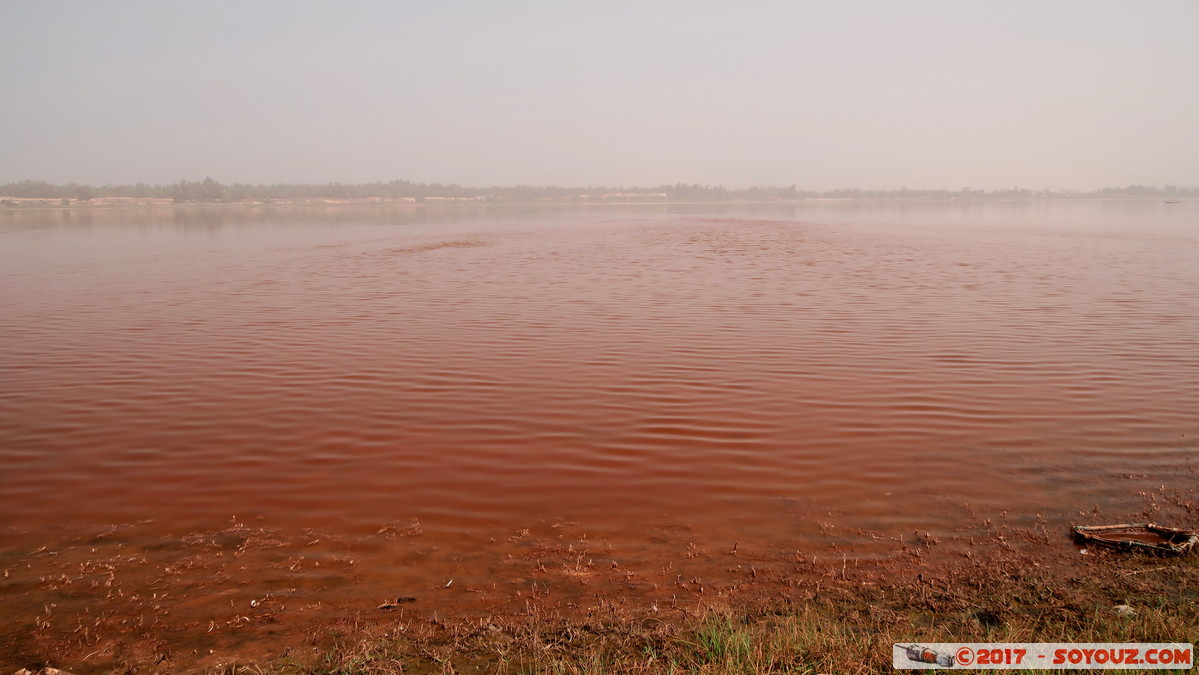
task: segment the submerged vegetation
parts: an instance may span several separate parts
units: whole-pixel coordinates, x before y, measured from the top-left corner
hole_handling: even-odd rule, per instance
[[[30,180],[0,185],[0,197],[31,199],[88,201],[95,199],[170,199],[178,203],[205,203],[313,199],[457,199],[510,201],[605,199],[663,199],[675,201],[761,201],[807,199],[979,199],[1068,198],[1072,197],[1103,198],[1199,197],[1199,188],[1168,185],[1163,187],[1135,185],[1090,191],[1034,190],[1019,188],[992,190],[970,189],[911,189],[883,190],[841,189],[820,191],[799,189],[794,185],[783,187],[764,186],[739,189],[684,183],[646,187],[608,187],[506,186],[474,187],[455,184],[420,183],[404,180],[355,184],[332,182],[321,184],[225,184],[207,177],[197,181],[182,180],[173,184],[91,185],[70,184],[60,185],[37,180]]]

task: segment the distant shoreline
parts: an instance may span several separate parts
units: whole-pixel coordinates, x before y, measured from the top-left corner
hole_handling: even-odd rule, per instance
[[[179,202],[169,198],[95,198],[90,200],[17,197],[0,196],[0,212],[28,210],[106,210],[128,208],[189,209],[303,207],[447,207],[568,206],[661,206],[706,205],[798,205],[828,203],[938,203],[942,204],[1044,202],[1134,202],[1189,203],[1196,199],[1166,199],[1160,196],[1122,196],[1064,195],[1060,196],[1016,197],[992,196],[966,197],[823,197],[765,200],[712,200],[547,198],[531,200],[518,200],[459,198],[376,198],[354,199],[313,198],[301,199],[217,201],[210,202],[190,201]]]

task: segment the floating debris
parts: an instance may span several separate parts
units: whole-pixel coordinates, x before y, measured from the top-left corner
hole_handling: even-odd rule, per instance
[[[1180,555],[1190,552],[1199,540],[1199,535],[1192,531],[1165,527],[1148,523],[1095,526],[1074,526],[1072,530],[1075,540],[1082,544],[1091,544],[1128,552],[1143,552],[1164,555]]]

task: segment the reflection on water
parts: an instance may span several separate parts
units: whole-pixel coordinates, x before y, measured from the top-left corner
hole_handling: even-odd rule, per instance
[[[1140,490],[1191,482],[1199,406],[1199,206],[1150,202],[564,206],[217,208],[74,210],[0,213],[0,455],[8,478],[0,484],[0,509],[18,532],[153,520],[162,533],[217,529],[233,517],[261,517],[275,526],[369,533],[415,518],[427,533],[510,533],[535,523],[569,523],[633,540],[647,528],[683,525],[715,536],[802,549],[821,522],[888,535],[919,529],[939,534],[963,531],[972,515],[1007,512],[1014,521],[1067,521],[1081,508],[1133,514]]]

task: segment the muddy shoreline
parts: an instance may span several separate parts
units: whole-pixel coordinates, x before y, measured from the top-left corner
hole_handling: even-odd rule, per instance
[[[304,668],[348,649],[346,640],[415,640],[422,645],[405,663],[437,672],[450,662],[485,673],[498,665],[486,644],[545,632],[643,639],[645,629],[677,631],[715,614],[747,617],[817,611],[864,618],[880,611],[898,620],[962,631],[1104,611],[1122,603],[1194,606],[1199,595],[1199,570],[1193,557],[1165,559],[1080,549],[1060,526],[1017,527],[1000,520],[983,524],[987,534],[938,539],[918,532],[884,542],[865,560],[843,542],[848,534],[870,540],[871,534],[828,531],[829,544],[798,550],[758,543],[713,541],[684,525],[655,528],[656,553],[646,556],[607,538],[587,535],[575,524],[540,525],[467,546],[427,532],[414,519],[388,526],[367,537],[349,537],[312,530],[289,532],[235,520],[222,529],[177,536],[156,534],[150,521],[66,534],[29,549],[30,532],[5,531],[0,539],[0,594],[8,610],[0,631],[0,662],[33,670],[50,665],[73,672],[233,672],[236,665]],[[1180,520],[1197,515],[1194,501],[1177,496],[1159,503],[1156,515]],[[437,562],[421,567],[447,545],[456,550],[457,568]],[[1156,635],[1157,641],[1189,641],[1198,635]]]

